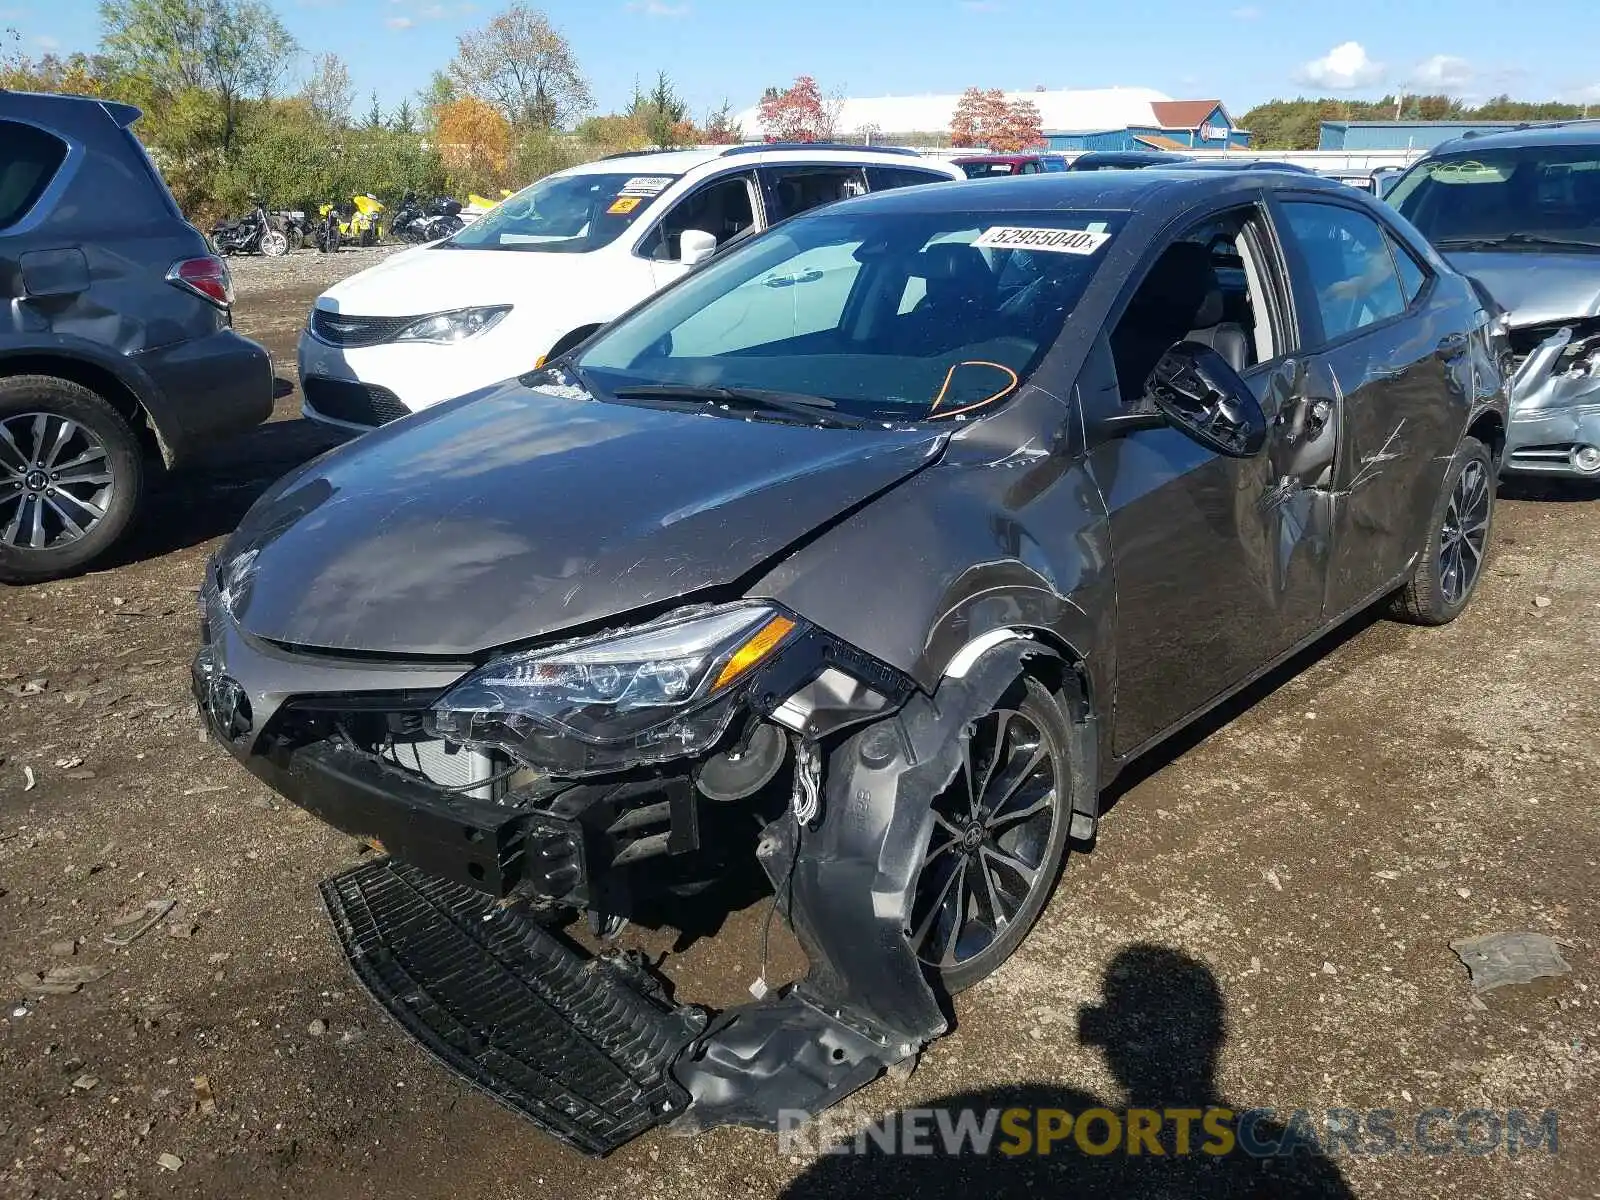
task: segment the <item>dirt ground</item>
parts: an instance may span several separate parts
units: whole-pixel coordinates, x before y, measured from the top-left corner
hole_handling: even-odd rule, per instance
[[[275,420],[165,484],[136,539],[109,566],[81,578],[0,596],[0,1197],[15,1197],[718,1197],[886,1194],[1302,1195],[1600,1197],[1600,813],[1600,494],[1568,489],[1522,490],[1501,503],[1491,573],[1470,612],[1443,631],[1368,621],[1310,652],[1121,784],[1093,854],[1075,854],[1041,924],[1007,968],[956,1001],[957,1029],[928,1052],[909,1080],[881,1080],[843,1106],[849,1121],[940,1102],[1225,1102],[1236,1108],[1394,1110],[1402,1136],[1427,1108],[1558,1111],[1559,1152],[1297,1158],[1246,1189],[1169,1157],[1111,1186],[1094,1185],[1081,1158],[935,1164],[782,1153],[774,1136],[726,1129],[691,1140],[652,1133],[599,1163],[578,1158],[445,1074],[399,1033],[353,983],[326,927],[315,884],[357,860],[355,844],[272,796],[196,732],[186,687],[203,559],[271,479],[333,441],[299,419],[293,344],[315,291],[373,254],[240,263],[238,325],[271,347],[282,379]],[[1571,974],[1475,996],[1450,941],[1498,931],[1532,931],[1560,939]],[[756,972],[756,913],[741,913],[698,960],[731,1001]],[[164,899],[176,907],[126,948],[105,941],[117,917]],[[26,982],[62,965],[91,978],[74,994],[33,995]]]

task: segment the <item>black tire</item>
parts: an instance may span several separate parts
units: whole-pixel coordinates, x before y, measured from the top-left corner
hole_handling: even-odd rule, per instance
[[[1429,539],[1410,581],[1392,598],[1391,615],[1398,620],[1427,627],[1450,623],[1466,609],[1481,579],[1491,542],[1496,486],[1496,465],[1488,448],[1474,437],[1464,437],[1447,472],[1431,517]]]
[[[138,511],[144,487],[144,464],[141,444],[131,424],[98,394],[78,384],[50,376],[22,375],[0,379],[0,428],[11,437],[0,441],[0,583],[27,584],[61,577],[78,571],[117,541]],[[42,480],[32,464],[44,464],[53,449],[58,451],[52,466],[68,468],[53,477],[46,466]],[[36,514],[41,545],[33,547]],[[43,429],[43,449],[35,443],[37,429]],[[78,430],[65,438],[61,432],[69,424]]]
[[[1069,729],[1056,701],[1040,682],[1027,677],[1012,687],[991,713],[973,723],[963,768],[952,783],[934,802],[936,817],[922,869],[913,892],[911,938],[922,965],[951,995],[969,988],[998,969],[1020,945],[1046,906],[1067,855],[1073,778],[1079,764],[1074,763]],[[963,830],[946,818],[972,796],[968,765],[979,797]],[[1043,789],[1040,768],[1024,769],[1036,758],[1050,769],[1049,789]],[[1023,816],[1040,797],[1053,797],[1033,816]],[[976,866],[981,875],[969,883],[968,873]],[[962,942],[973,952],[962,954]],[[996,733],[1002,742],[995,753]]]

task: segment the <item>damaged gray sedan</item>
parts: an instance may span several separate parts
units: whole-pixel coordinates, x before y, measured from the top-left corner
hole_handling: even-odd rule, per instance
[[[1442,145],[1398,181],[1388,198],[1460,270],[1484,285],[1505,311],[1501,320],[1508,343],[1511,413],[1504,467],[1505,472],[1600,480],[1600,121],[1551,124],[1464,138]]]
[[[833,204],[728,250],[544,369],[392,424],[299,469],[264,496],[208,571],[194,686],[213,733],[252,771],[298,805],[388,851],[322,885],[338,938],[367,989],[441,1062],[573,1147],[601,1154],[656,1124],[775,1126],[783,1112],[819,1112],[950,1029],[949,995],[999,969],[1043,911],[1070,849],[1093,844],[1102,790],[1129,761],[1359,611],[1382,601],[1419,624],[1450,622],[1471,601],[1489,540],[1506,405],[1487,312],[1475,290],[1388,212],[1349,188],[1301,174],[1142,171],[914,188]],[[810,965],[802,979],[719,1013],[672,986],[672,967],[624,950],[627,923],[675,927],[690,905],[748,906],[754,878],[793,931]]]

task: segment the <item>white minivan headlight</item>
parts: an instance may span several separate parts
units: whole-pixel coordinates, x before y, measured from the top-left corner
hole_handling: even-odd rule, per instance
[[[502,305],[457,309],[420,318],[396,333],[392,340],[398,342],[421,342],[437,344],[455,344],[486,332],[493,327],[511,311],[511,305]]]

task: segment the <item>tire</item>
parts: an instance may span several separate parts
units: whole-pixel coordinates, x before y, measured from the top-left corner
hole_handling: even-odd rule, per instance
[[[1410,580],[1393,598],[1390,615],[1406,623],[1428,626],[1449,624],[1466,609],[1481,579],[1491,541],[1497,470],[1491,452],[1482,442],[1470,436],[1463,439],[1446,475],[1433,511],[1427,544]]]
[[[285,234],[277,230],[270,230],[261,237],[261,250],[264,255],[271,257],[281,257],[287,254],[289,250],[289,240]]]
[[[1069,730],[1056,701],[1040,682],[1027,677],[1011,687],[992,712],[973,723],[964,747],[964,765],[948,788],[934,799],[935,820],[919,877],[913,889],[911,941],[922,965],[951,995],[969,988],[998,969],[1020,945],[1046,906],[1067,855],[1074,764]],[[970,804],[969,776],[978,782],[979,803]],[[1041,772],[1049,766],[1048,788]]]
[[[62,577],[80,569],[118,541],[139,508],[144,486],[144,454],[132,425],[99,395],[77,384],[50,376],[24,375],[0,379],[0,519],[0,583],[26,584]]]

